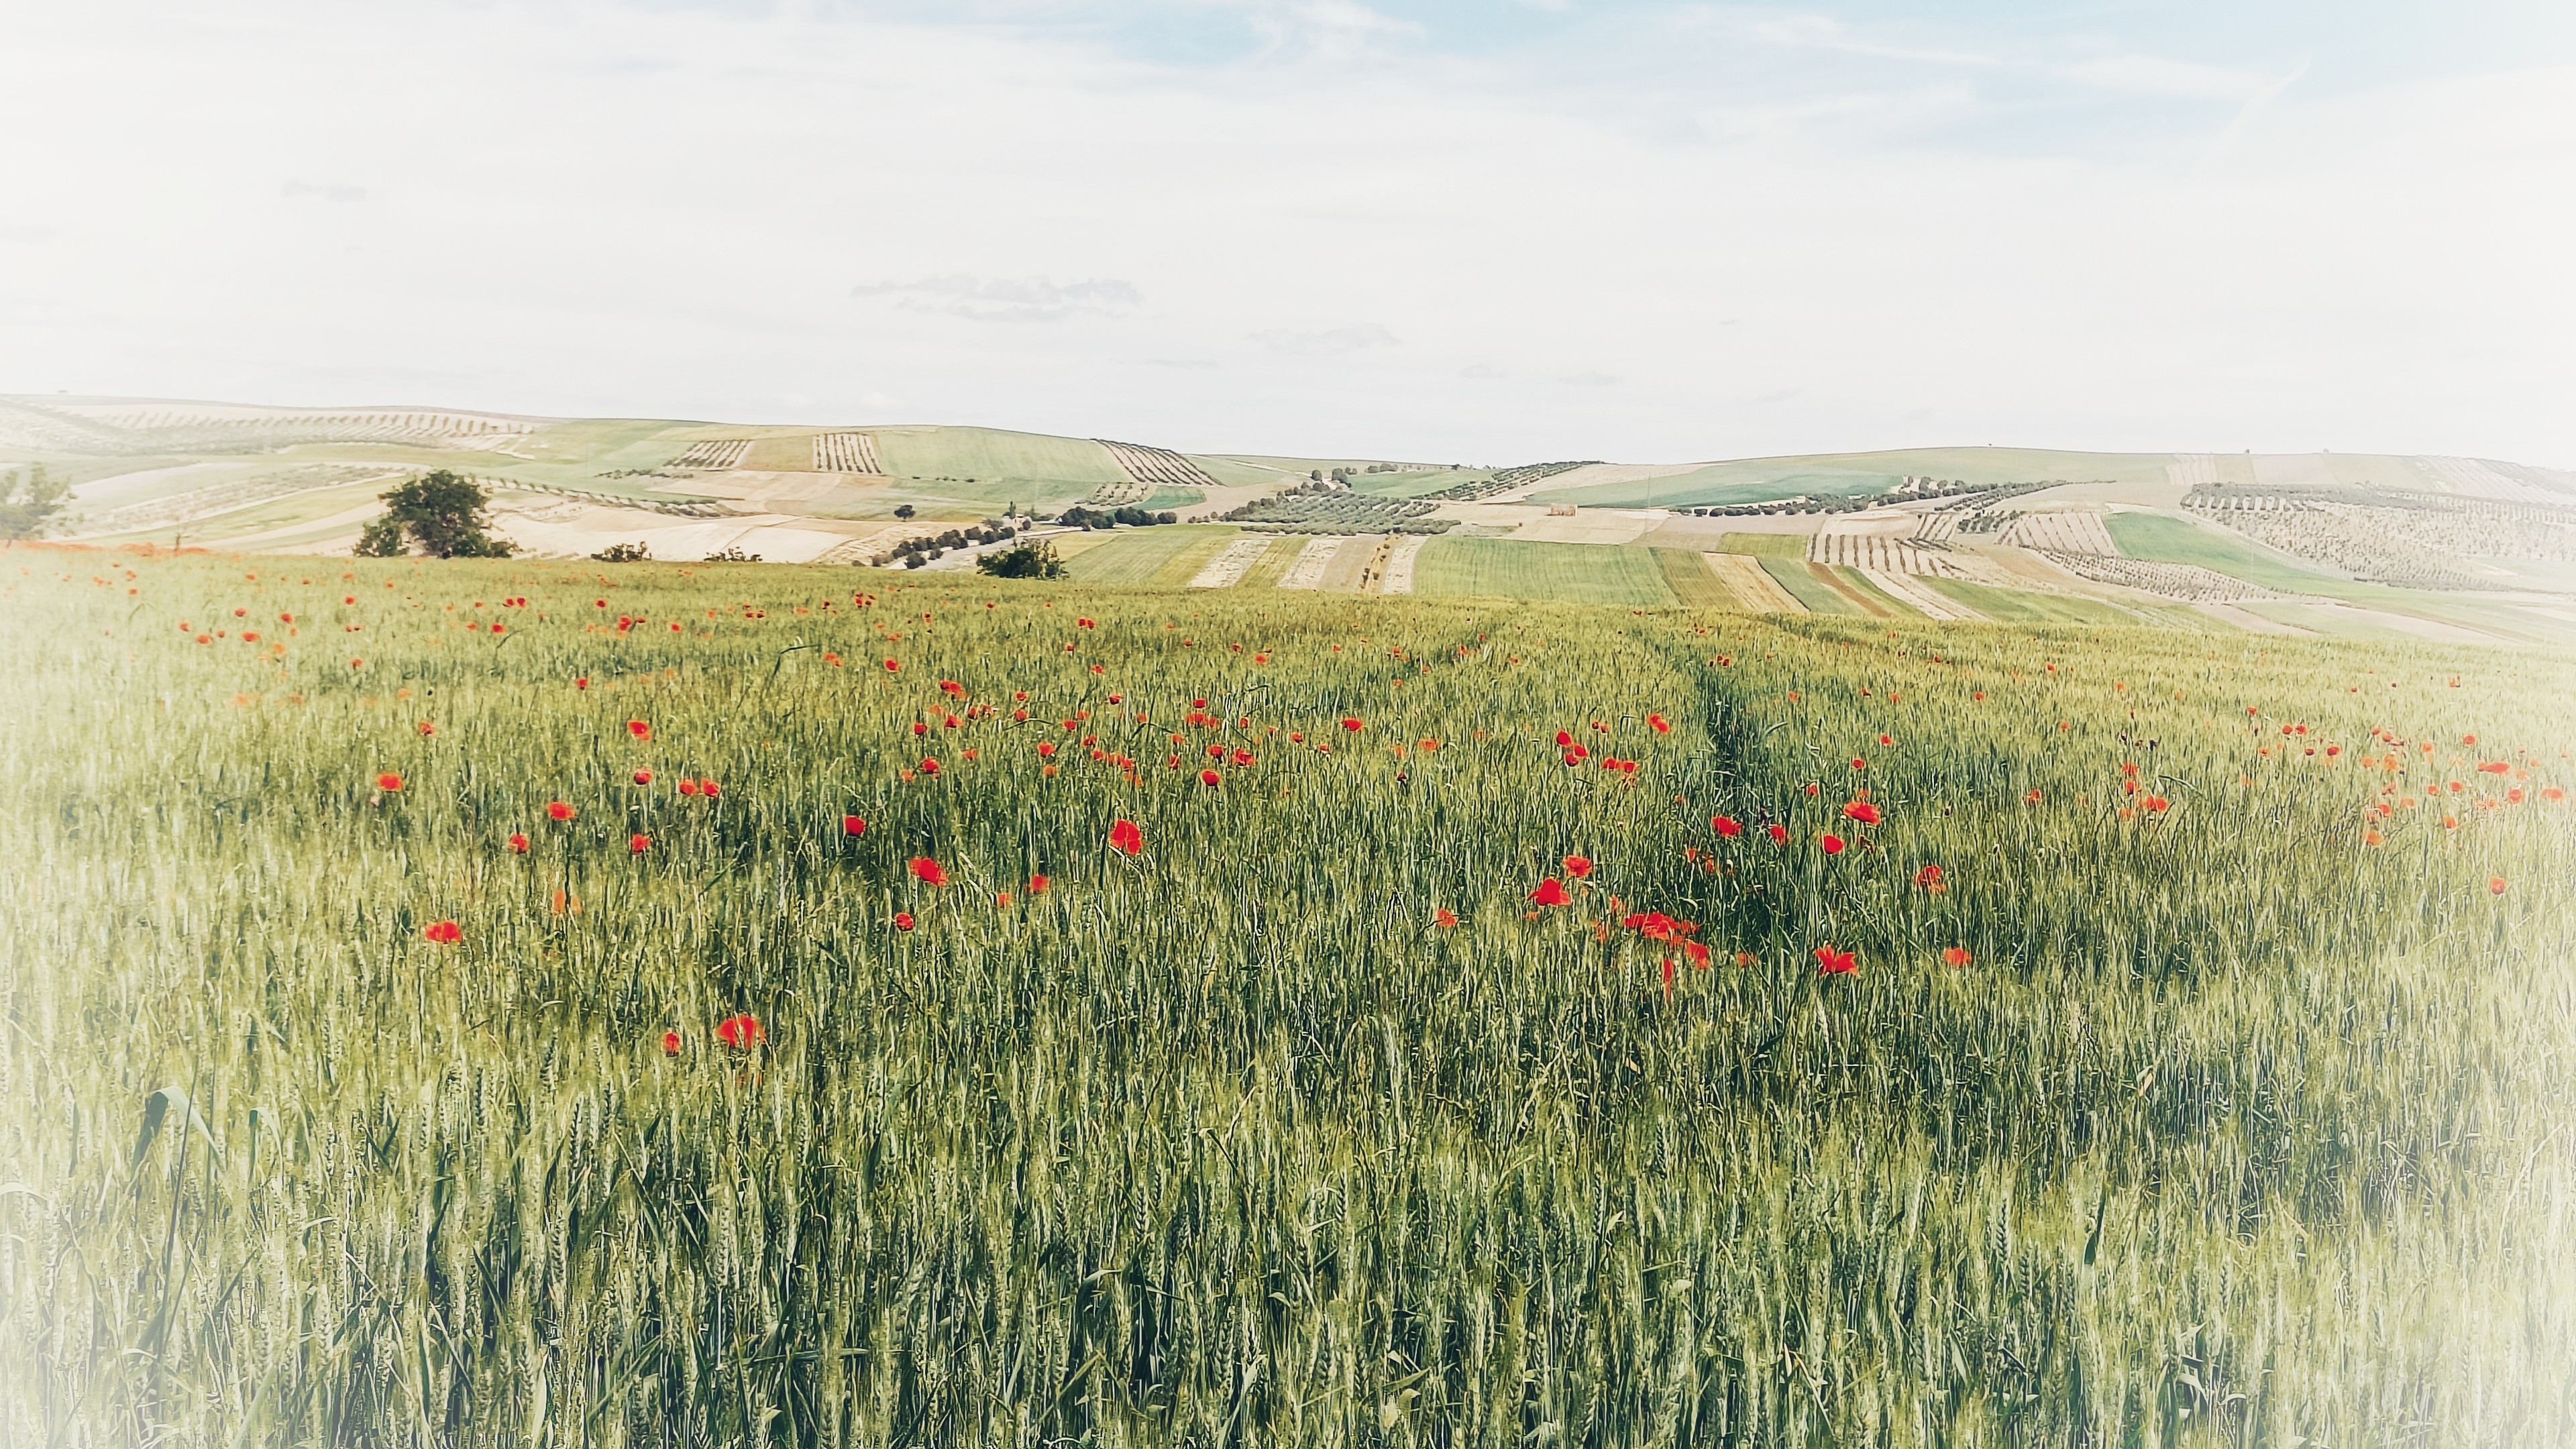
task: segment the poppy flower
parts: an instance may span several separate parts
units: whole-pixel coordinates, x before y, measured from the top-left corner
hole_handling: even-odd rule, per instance
[[[1045,894],[1051,886],[1051,879],[1041,872],[1030,876],[1026,893],[1032,896]]]
[[[563,801],[552,801],[545,807],[548,817],[552,820],[559,822],[572,820],[577,814],[576,808]]]
[[[939,763],[935,757],[927,757],[922,760],[917,768],[921,774],[935,776],[939,771]]]
[[[1873,803],[1863,800],[1856,800],[1845,804],[1842,812],[1845,817],[1864,825],[1874,825],[1880,823],[1882,818],[1881,812]]]
[[[1941,893],[1947,890],[1943,867],[1937,864],[1925,864],[1915,874],[1913,884],[1929,893]]]
[[[2501,876],[2489,878],[2487,886],[2491,895],[2502,895],[2507,888],[2507,881]]]
[[[1647,719],[1648,726],[1657,733],[1664,734],[1671,732],[1671,724],[1662,716],[1658,713],[1650,713]]]
[[[1529,899],[1540,906],[1562,906],[1570,903],[1571,898],[1560,881],[1550,876],[1529,894]]]
[[[515,853],[527,853],[530,848],[530,841],[528,836],[523,833],[514,833],[508,837],[508,848]]]
[[[649,785],[653,778],[653,772],[648,769],[638,769],[632,775],[633,783],[640,786]]]
[[[1446,908],[1435,908],[1435,925],[1443,929],[1454,928],[1458,923],[1458,919],[1454,913]]]
[[[399,793],[404,787],[404,781],[400,775],[392,772],[382,772],[376,778],[375,783],[378,790],[389,793]]]
[[[631,854],[642,854],[648,852],[652,843],[648,835],[641,833],[630,834],[629,846]]]
[[[949,882],[943,867],[935,859],[923,857],[910,859],[907,866],[909,873],[927,885],[940,888]]]
[[[2151,812],[2161,813],[2168,809],[2170,803],[2166,797],[2151,795],[2142,802],[2145,808]]]
[[[716,1038],[726,1046],[747,1051],[759,1045],[763,1041],[764,1031],[756,1017],[746,1014],[738,1014],[721,1021],[715,1029]]]
[[[695,796],[698,792],[698,785],[695,780],[684,777],[677,784],[678,793],[684,796]],[[650,783],[646,780],[639,780],[638,783]],[[637,772],[642,776],[650,772]]]
[[[1563,859],[1564,869],[1569,876],[1578,879],[1587,878],[1594,868],[1594,863],[1590,858],[1579,855],[1569,855]]]
[[[1837,855],[1845,849],[1847,843],[1839,836],[1826,832],[1820,838],[1820,845],[1827,855]]]
[[[863,834],[867,827],[863,818],[854,814],[842,816],[841,827],[845,835],[854,837]]]
[[[1850,769],[1857,771],[1862,770],[1866,768],[1866,763],[1864,759],[1855,756],[1850,762]]]
[[[1819,975],[1850,974],[1856,972],[1856,958],[1854,952],[1837,952],[1831,945],[1818,947],[1813,954],[1819,963]]]
[[[1720,815],[1712,818],[1710,823],[1712,829],[1719,837],[1731,839],[1740,837],[1742,830],[1742,824],[1729,816]]]
[[[1972,955],[1965,947],[1955,946],[1944,947],[1940,957],[1945,965],[1953,967],[1964,967],[1972,963]]]
[[[457,923],[451,919],[431,923],[423,929],[423,938],[430,942],[440,944],[453,944],[461,939],[461,929]]]
[[[1892,746],[1893,742],[1891,735],[1883,733],[1877,737],[1878,743],[1882,746]]]
[[[1789,837],[1789,832],[1783,824],[1774,823],[1767,827],[1767,832],[1771,840],[1776,844],[1785,844]]]
[[[675,1031],[666,1031],[661,1038],[661,1047],[667,1056],[677,1056],[682,1052],[683,1042],[681,1035]]]
[[[913,915],[908,912],[897,912],[893,918],[893,924],[898,931],[908,932],[914,929],[916,923]]]
[[[576,690],[586,691],[589,686],[589,680],[585,677],[577,677],[573,682]]]
[[[1221,784],[1222,777],[1216,769],[1203,769],[1198,777],[1201,784],[1206,787],[1215,788]]]
[[[1707,969],[1710,963],[1711,953],[1709,947],[1700,942],[1687,940],[1682,943],[1683,949],[1695,969]]]
[[[1354,717],[1346,717],[1340,720],[1341,727],[1348,732],[1357,732],[1364,728],[1364,721]]]
[[[631,737],[639,741],[649,739],[651,732],[651,726],[647,722],[640,720],[629,720],[626,727]]]
[[[436,732],[435,725],[429,721],[420,721],[417,727],[419,734],[425,737],[433,736]]]
[[[1114,822],[1108,836],[1109,845],[1122,853],[1132,857],[1140,854],[1144,843],[1141,829],[1132,821],[1121,819]]]

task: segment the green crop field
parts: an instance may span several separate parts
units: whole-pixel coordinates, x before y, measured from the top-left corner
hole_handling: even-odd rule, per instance
[[[1981,615],[1998,622],[2086,625],[2126,625],[2142,622],[2136,614],[2104,601],[2067,595],[2003,589],[1961,580],[1925,577],[1918,582],[1977,611]]]
[[[2576,763],[2576,665],[2565,653],[2130,629],[1959,625],[1641,607],[1664,584],[1652,551],[1438,539],[1421,573],[1497,595],[1518,572],[1585,558],[1620,608],[1116,588],[817,568],[272,559],[21,547],[8,554],[0,774],[0,1443],[413,1445],[2550,1445],[2576,1436]],[[1197,547],[1210,530],[1144,529],[1087,553]]]
[[[1768,559],[1800,560],[1804,559],[1810,536],[1801,533],[1731,532],[1721,536],[1723,551]]]
[[[1658,478],[1533,492],[1532,502],[1572,502],[1593,507],[1702,506],[1748,503],[1798,495],[1832,497],[1871,493],[1896,486],[1906,474],[1990,485],[2045,480],[2163,483],[2171,456],[2089,453],[2019,448],[1929,448],[1885,452],[1729,460]]]
[[[1425,543],[1416,563],[1416,592],[1421,595],[1472,598],[1557,600],[1593,604],[1664,606],[1676,601],[1652,550],[1610,545],[1559,544],[1504,539],[1437,537]]]
[[[1859,616],[1866,613],[1854,600],[1819,577],[1801,556],[1765,556],[1761,562],[1762,569],[1812,613],[1830,616]]]
[[[1073,577],[1091,583],[1109,585],[1182,585],[1242,531],[1229,526],[1205,525],[1160,525],[1115,531],[1104,543],[1069,559],[1068,568]]]
[[[1655,548],[1650,551],[1675,601],[1688,607],[1734,608],[1736,602],[1734,594],[1711,570],[1701,552],[1685,549]]]
[[[1100,484],[1122,484],[1128,481],[1107,450],[1092,440],[966,427],[887,426],[869,428],[881,466],[897,479],[1049,484],[1084,495]]]

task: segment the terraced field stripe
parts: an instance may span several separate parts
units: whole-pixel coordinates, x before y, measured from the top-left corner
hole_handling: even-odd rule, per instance
[[[1705,562],[1707,556],[1695,550],[1652,548],[1652,553],[1667,585],[1681,604],[1691,607],[1741,608],[1735,593]]]
[[[1299,536],[1276,536],[1269,538],[1266,551],[1258,558],[1237,583],[1237,588],[1271,588],[1279,586],[1282,578],[1309,541]]]
[[[1552,599],[1633,607],[1671,606],[1679,602],[1648,549],[1606,544],[1562,544],[1519,540],[1441,536],[1426,544],[1416,563],[1416,594],[1430,596],[1532,599]]]
[[[1923,578],[1903,573],[1869,568],[1856,569],[1862,579],[1907,607],[1936,620],[1953,621],[1975,621],[1984,618],[1977,611],[1925,587]]]
[[[1245,536],[1232,540],[1189,579],[1188,586],[1194,588],[1221,588],[1235,586],[1248,569],[1270,548],[1271,540],[1261,536]]]
[[[1916,613],[1877,587],[1856,568],[1810,564],[1810,567],[1825,575],[1828,581],[1857,599],[1866,611],[1878,618],[1913,617]]]
[[[1277,585],[1282,589],[1311,590],[1319,588],[1323,578],[1347,540],[1333,536],[1318,536],[1305,541]]]
[[[1807,613],[1807,606],[1784,588],[1752,557],[1736,553],[1709,553],[1702,555],[1706,568],[1731,591],[1739,608],[1752,613]]]
[[[1764,574],[1811,613],[1842,616],[1861,616],[1866,613],[1857,602],[1816,575],[1802,558],[1773,556],[1759,559],[1758,565]]]

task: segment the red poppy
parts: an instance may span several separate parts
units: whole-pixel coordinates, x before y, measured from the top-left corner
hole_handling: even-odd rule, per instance
[[[914,929],[916,923],[913,915],[908,912],[897,912],[893,918],[893,924],[898,931],[908,932]]]
[[[568,821],[576,817],[576,808],[565,802],[554,801],[545,806],[548,817],[557,822]]]
[[[631,737],[638,740],[644,740],[650,738],[651,728],[647,722],[640,720],[630,720],[626,727]]]
[[[1784,825],[1774,823],[1767,827],[1767,832],[1771,840],[1776,844],[1786,844],[1790,834]]]
[[[1943,867],[1936,864],[1925,864],[1915,873],[1914,882],[1916,886],[1930,893],[1940,893],[1946,890]]]
[[[1874,825],[1881,822],[1881,812],[1873,803],[1863,800],[1856,800],[1845,804],[1842,812],[1845,817],[1864,825]]]
[[[530,848],[530,841],[528,836],[523,833],[514,833],[508,837],[508,848],[515,853],[527,853]]]
[[[1882,746],[1892,746],[1893,742],[1891,735],[1883,733],[1877,737],[1878,743]]]
[[[1110,845],[1117,850],[1132,857],[1140,854],[1144,843],[1141,829],[1132,821],[1121,819],[1114,822],[1108,837]]]
[[[695,796],[698,792],[698,784],[694,780],[684,777],[677,784],[677,792],[684,796]],[[640,779],[638,783],[648,783]],[[644,775],[650,772],[637,772]]]
[[[1946,965],[1953,967],[1963,967],[1972,963],[1972,955],[1965,947],[1952,946],[1943,948],[1941,958]]]
[[[417,727],[419,734],[425,737],[434,735],[436,731],[434,724],[429,721],[420,721]]]
[[[426,940],[438,944],[453,944],[461,939],[461,929],[457,923],[452,920],[443,920],[430,924],[424,928],[423,935]]]
[[[1721,815],[1711,818],[1711,828],[1719,837],[1732,839],[1740,836],[1742,832],[1741,823],[1728,816]]]
[[[629,846],[631,854],[641,854],[650,850],[652,842],[648,835],[641,833],[630,834]]]
[[[888,657],[883,662],[884,671],[891,673],[899,671],[900,667],[899,661]]]
[[[2487,884],[2491,895],[2502,895],[2507,888],[2507,881],[2502,876],[2490,877]]]
[[[1587,857],[1579,855],[1569,855],[1563,859],[1563,865],[1567,874],[1576,879],[1586,879],[1594,868],[1594,863]]]
[[[762,1042],[764,1033],[761,1023],[753,1015],[739,1014],[720,1021],[715,1030],[716,1038],[725,1045],[740,1050],[750,1050]]]
[[[1206,787],[1215,788],[1221,784],[1222,777],[1216,769],[1203,769],[1198,777],[1201,784]]]
[[[1685,953],[1691,961],[1695,969],[1707,969],[1710,963],[1710,948],[1698,941],[1684,941],[1682,945]]]
[[[1850,768],[1856,771],[1865,769],[1866,763],[1864,759],[1855,756],[1850,762]]]
[[[389,793],[400,792],[404,787],[404,781],[400,775],[392,772],[382,772],[376,778],[375,783],[378,790]]]
[[[1051,879],[1043,873],[1036,873],[1029,878],[1027,893],[1032,896],[1045,894],[1051,886]]]
[[[1364,726],[1364,721],[1354,717],[1346,717],[1340,720],[1341,727],[1347,732],[1359,732]]]
[[[1562,906],[1570,903],[1571,898],[1560,881],[1550,876],[1529,894],[1529,899],[1542,906]]]
[[[1458,923],[1458,918],[1453,912],[1446,908],[1435,908],[1435,925],[1443,929],[1454,928]]]
[[[1826,832],[1820,838],[1820,845],[1827,855],[1837,855],[1845,849],[1847,843],[1839,836]]]
[[[935,757],[925,757],[918,766],[919,773],[934,776],[939,772],[939,764]]]
[[[948,883],[948,877],[943,868],[935,859],[924,857],[911,859],[906,869],[915,877],[927,885],[940,888]]]
[[[586,691],[589,685],[589,680],[585,677],[577,677],[574,681],[574,685],[577,690],[582,690]]]
[[[850,836],[862,835],[867,827],[863,818],[853,813],[842,816],[841,826],[844,834]]]
[[[2170,803],[2166,797],[2151,795],[2142,802],[2145,808],[2152,812],[2163,812],[2168,809]]]
[[[1672,725],[1659,713],[1650,713],[1647,719],[1648,726],[1659,734],[1669,733]]]
[[[1819,975],[1850,974],[1856,972],[1856,958],[1854,953],[1836,951],[1831,945],[1819,947],[1813,954],[1819,963]]]
[[[1570,749],[1574,747],[1574,739],[1569,731],[1559,730],[1554,737],[1555,743],[1561,749]]]
[[[635,784],[641,786],[651,784],[653,777],[653,772],[648,769],[639,769],[633,772],[632,779]]]
[[[667,1056],[677,1056],[682,1052],[683,1042],[681,1035],[675,1031],[666,1031],[661,1038],[661,1046]]]

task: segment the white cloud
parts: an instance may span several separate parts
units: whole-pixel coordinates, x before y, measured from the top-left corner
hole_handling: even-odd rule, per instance
[[[1399,339],[1387,329],[1376,324],[1362,324],[1321,330],[1265,329],[1251,334],[1253,339],[1272,351],[1301,356],[1337,356],[1365,349],[1399,345]]]
[[[88,391],[305,403],[412,401],[537,413],[985,423],[1215,450],[1390,456],[1689,458],[1959,440],[2112,447],[2389,449],[2576,464],[2575,294],[2562,240],[2576,225],[2576,70],[2545,68],[2361,87],[2085,45],[1993,45],[1968,32],[1788,29],[1795,83],[1706,69],[1669,17],[1591,17],[1580,57],[1552,47],[1466,58],[1364,6],[1247,3],[1273,43],[1248,59],[1149,65],[1080,30],[848,20],[831,7],[630,7],[603,0],[353,7],[303,0],[201,7],[102,0],[13,10],[0,133],[48,139],[12,152],[0,239],[0,392]],[[2063,95],[2141,97],[2124,116],[2172,116],[2108,139],[2066,122]],[[2026,113],[1992,99],[1998,79],[2032,75],[2060,99]],[[1730,11],[1684,38],[1724,50],[1745,38]]]
[[[1044,277],[1002,278],[953,275],[912,281],[863,284],[850,289],[853,297],[884,297],[907,309],[942,313],[981,322],[1055,322],[1077,314],[1120,314],[1143,304],[1141,296],[1131,284],[1115,279],[1095,279],[1058,284]]]

